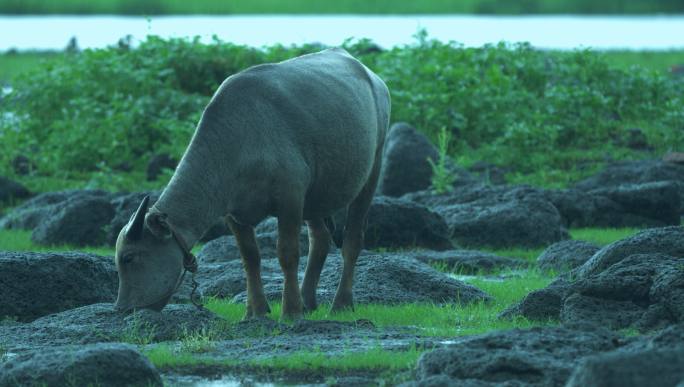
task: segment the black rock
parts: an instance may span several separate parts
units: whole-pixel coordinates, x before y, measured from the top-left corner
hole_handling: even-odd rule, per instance
[[[117,312],[112,303],[98,303],[64,311],[46,316],[25,324],[0,325],[0,337],[4,338],[3,345],[9,349],[36,348],[56,346],[108,342],[128,342],[138,344],[175,340],[200,332],[214,331],[218,334],[222,327],[222,320],[208,310],[198,310],[195,306],[188,304],[169,304],[160,312],[143,309],[127,315]]]
[[[392,196],[400,196],[406,193],[427,189],[431,184],[432,169],[427,159],[438,162],[439,156],[438,151],[428,138],[406,123],[394,123],[387,136],[383,157],[383,170],[378,185],[378,194]]]
[[[77,246],[95,246],[102,245],[106,242],[107,232],[105,228],[114,218],[115,213],[109,198],[93,197],[71,198],[64,202],[51,207],[45,217],[32,233],[31,239],[34,243],[42,245],[54,245],[67,244]]]
[[[28,200],[15,208],[0,220],[0,228],[9,229],[15,229],[32,230],[36,227],[52,212],[54,208],[68,200],[74,200],[94,197],[111,199],[111,194],[105,191],[99,190],[68,190],[66,191],[43,193]]]
[[[665,349],[650,349],[633,352],[619,350],[588,357],[582,360],[573,373],[566,385],[568,387],[630,387],[653,386],[675,386],[680,382],[684,381],[684,346]]]
[[[443,218],[438,213],[431,211],[425,206],[403,199],[387,197],[375,197],[368,212],[368,223],[365,234],[364,248],[368,249],[381,248],[425,248],[435,250],[444,250],[454,248],[449,238],[447,225]],[[343,226],[339,225],[338,229],[343,231]]]
[[[581,191],[576,189],[556,190],[548,190],[544,192],[545,197],[554,204],[559,211],[567,227],[628,227],[661,226],[679,224],[680,199],[679,197],[681,188],[679,184],[671,181],[615,186],[587,191]]]
[[[468,167],[468,171],[469,171],[479,177],[479,179],[487,184],[501,185],[506,184],[506,175],[510,170],[510,169],[499,166],[495,164],[483,161],[479,161]]]
[[[473,185],[459,188],[450,193],[439,195],[426,191],[409,194],[402,197],[424,204],[444,217],[448,225],[451,239],[460,244],[470,247],[506,248],[516,246],[533,248],[547,245],[567,238],[567,232],[563,226],[561,217],[555,206],[548,201],[540,190],[524,186],[496,186]]]
[[[42,316],[93,303],[113,301],[116,297],[117,287],[117,276],[112,258],[80,253],[40,253],[0,252],[0,318],[7,316],[16,318],[20,321],[29,321]]]
[[[246,282],[245,275],[242,263],[238,258],[234,260],[222,263],[208,263],[202,262],[199,267],[197,278],[201,294],[206,297],[231,298],[240,293],[246,291]],[[262,280],[266,283],[269,281],[282,281],[282,276],[277,260],[263,260],[261,266]],[[185,290],[187,293],[190,289],[186,287]],[[184,297],[189,299],[189,292],[188,294]]]
[[[622,221],[619,225],[653,225],[657,226],[680,225],[680,184],[671,180],[636,184],[628,184],[612,187],[596,189],[588,192],[591,194],[604,196],[610,199],[622,207],[625,213],[637,218],[631,221]],[[639,217],[644,219],[640,221]]]
[[[110,200],[114,210],[114,215],[106,228],[106,244],[113,247],[115,244],[121,229],[126,225],[139,206],[145,196],[149,196],[150,200],[149,205],[150,207],[158,200],[160,193],[159,191],[152,191],[148,192],[141,192],[126,194],[121,194]]]
[[[220,237],[212,240],[205,244],[197,256],[201,262],[215,263],[241,259],[237,242],[234,236],[230,235]],[[277,258],[277,251],[276,247],[277,241],[277,232],[268,232],[255,235],[259,249],[260,255],[262,259],[268,259]],[[305,227],[300,234],[299,243],[300,255],[308,255],[309,242],[307,233]]]
[[[568,379],[576,364],[584,357],[616,349],[621,345],[617,336],[607,331],[599,329],[588,331],[557,327],[516,329],[456,339],[457,343],[423,354],[418,362],[416,373],[418,381],[415,385],[448,386],[464,385],[481,386],[505,385],[516,386],[563,386]]]
[[[648,140],[642,129],[635,127],[626,129],[625,133],[621,133],[618,137],[614,139],[613,143],[620,147],[626,147],[630,149],[641,151],[649,151],[654,149],[648,142]]]
[[[205,231],[203,235],[200,237],[199,242],[205,243],[213,240],[222,236],[228,235],[232,235],[232,232],[226,223],[222,218],[219,218],[209,229]]]
[[[375,196],[368,211],[368,218],[363,247],[367,249],[388,248],[394,249],[401,248],[425,248],[435,250],[445,250],[454,248],[449,238],[448,227],[441,215],[420,204],[406,199],[383,196]],[[338,247],[342,246],[345,223],[345,211],[340,211],[332,218],[334,225],[333,240]]]
[[[153,156],[150,160],[147,166],[147,181],[154,181],[162,172],[165,169],[176,170],[177,162],[174,158],[167,154],[164,153]]]
[[[655,253],[631,255],[610,266],[598,273],[585,275],[572,284],[561,309],[561,320],[566,323],[587,322],[616,329],[636,327],[641,330],[653,329],[684,321],[684,258]]]
[[[424,190],[431,186],[432,168],[428,160],[429,159],[436,163],[439,159],[439,154],[436,148],[427,137],[406,123],[395,123],[391,128],[387,136],[383,159],[383,170],[379,181],[378,194],[383,195],[397,197],[406,193]],[[455,184],[460,185],[476,180],[466,171],[455,167],[453,163],[449,163],[449,167],[457,177]]]
[[[575,187],[584,191],[607,188],[627,184],[638,184],[663,181],[671,181],[676,183],[680,188],[680,203],[684,202],[684,164],[673,163],[660,160],[642,160],[638,161],[630,161],[618,162],[608,165],[599,173],[577,183]],[[684,205],[680,204],[680,211],[684,212]]]
[[[546,288],[532,292],[518,304],[512,306],[502,313],[502,317],[521,315],[533,320],[559,319],[565,323],[585,323],[617,329],[634,328],[644,331],[656,329],[684,322],[684,227],[678,226],[645,230],[635,235],[613,243],[599,250],[586,263],[555,281]]]
[[[644,230],[636,234],[613,243],[601,249],[589,260],[582,266],[578,268],[579,272],[578,275],[582,278],[592,274],[598,274],[619,261],[632,255],[639,254],[647,254],[652,253],[668,255],[675,257],[680,257],[684,256],[684,227],[680,226],[670,226],[672,227],[655,228]]]
[[[636,184],[661,181],[684,181],[684,165],[680,165],[657,160],[643,160],[641,161],[631,161],[619,162],[606,166],[602,171],[595,175],[576,183],[575,187],[581,190],[587,191],[625,184]]]
[[[0,176],[0,203],[10,203],[15,200],[20,199],[24,199],[30,197],[31,195],[30,191],[27,188],[20,184],[7,178]]]
[[[564,279],[558,279],[545,288],[532,291],[528,294],[519,302],[509,307],[498,316],[503,319],[509,319],[521,316],[533,321],[538,321],[559,320],[561,311],[563,306],[563,302],[566,297],[569,290],[569,284]]]
[[[158,372],[151,362],[132,345],[117,343],[95,344],[78,347],[74,346],[50,348],[43,348],[20,354],[11,358],[0,365],[0,386],[7,387],[21,385],[61,386],[90,385],[120,387],[136,385],[145,386],[163,386],[162,381]]]
[[[441,266],[452,271],[464,274],[468,274],[489,273],[493,271],[505,269],[518,269],[528,266],[524,260],[501,257],[490,253],[474,250],[451,250],[436,252],[438,251],[422,250],[423,251],[409,252],[405,254],[427,264]]]
[[[462,304],[490,300],[489,296],[480,290],[437,271],[428,265],[401,254],[366,255],[362,254],[357,261],[353,289],[354,301],[358,303],[373,303],[392,304],[418,302],[431,302],[435,303],[456,302]],[[342,257],[338,254],[330,254],[322,271],[317,295],[318,301],[331,302],[336,291],[341,273]],[[280,300],[282,289],[282,276],[278,263],[274,260],[262,262],[262,275],[266,297],[272,300]],[[304,257],[300,262],[300,282],[303,277],[306,260]],[[246,301],[246,295],[243,291],[233,299],[240,302]]]
[[[27,157],[23,155],[17,155],[12,159],[11,164],[13,169],[16,174],[24,176],[29,174],[36,170],[37,170],[37,166]]]
[[[538,264],[540,269],[550,271],[563,272],[580,266],[593,256],[600,248],[598,246],[588,242],[577,240],[567,240],[553,244],[544,250],[537,259]]]

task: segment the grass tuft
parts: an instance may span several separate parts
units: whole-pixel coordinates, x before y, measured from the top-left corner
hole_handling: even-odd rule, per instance
[[[596,244],[600,246],[604,246],[614,242],[631,236],[639,232],[641,230],[637,228],[580,228],[578,229],[571,229],[570,232],[572,239],[581,240]]]
[[[21,230],[0,230],[0,251],[36,252],[70,252],[77,251],[95,254],[105,256],[114,256],[114,249],[109,247],[94,247],[90,246],[80,247],[67,245],[51,246],[43,246],[35,244],[31,240],[31,231]]]

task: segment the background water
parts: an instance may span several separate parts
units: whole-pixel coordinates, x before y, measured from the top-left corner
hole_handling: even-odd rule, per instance
[[[176,16],[147,18],[141,17],[94,16],[30,16],[26,17],[0,16],[0,50],[15,49],[63,49],[70,37],[76,37],[79,47],[84,48],[102,47],[113,44],[119,39],[130,34],[134,42],[142,40],[149,34],[165,37],[200,36],[203,41],[209,41],[214,34],[225,41],[254,46],[260,46],[280,43],[285,45],[318,42],[328,45],[338,45],[348,38],[368,37],[384,48],[414,42],[413,36],[419,28],[426,28],[430,36],[443,41],[456,41],[470,47],[502,41],[516,42],[527,41],[540,48],[571,49],[580,47],[600,49],[643,49],[658,50],[684,47],[684,16],[655,16],[633,17],[593,16],[390,16],[283,16],[274,16]]]

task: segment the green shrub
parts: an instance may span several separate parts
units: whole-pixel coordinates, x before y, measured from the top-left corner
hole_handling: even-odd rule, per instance
[[[449,156],[448,155],[449,144],[451,140],[451,132],[447,131],[445,127],[442,128],[438,135],[438,143],[437,143],[439,158],[436,162],[429,158],[428,159],[432,172],[431,181],[431,185],[434,191],[440,194],[451,191],[455,180],[456,176],[450,169],[448,165]]]
[[[430,40],[424,31],[418,33],[414,44],[378,52],[369,40],[345,43],[346,48],[384,78],[392,93],[392,121],[406,121],[416,126],[436,142],[441,128],[446,128],[452,139],[450,154],[461,163],[485,160],[513,168],[517,181],[533,174],[547,183],[564,179],[562,171],[574,171],[580,162],[596,163],[608,157],[639,157],[619,143],[627,128],[641,127],[651,145],[659,151],[684,147],[684,81],[636,67],[627,69],[609,66],[604,56],[590,51],[552,52],[534,49],[526,44],[502,44],[473,48]],[[315,45],[288,47],[278,45],[259,49],[214,40],[207,45],[195,40],[149,38],[134,49],[126,44],[69,55],[21,77],[13,83],[14,91],[0,100],[0,138],[7,150],[0,155],[0,174],[11,174],[9,160],[17,154],[29,155],[37,165],[39,173],[50,176],[68,176],[88,174],[115,174],[128,165],[140,173],[150,154],[165,152],[180,156],[187,145],[203,109],[215,89],[229,75],[255,64],[278,61],[321,49]],[[105,179],[115,185],[117,179]]]

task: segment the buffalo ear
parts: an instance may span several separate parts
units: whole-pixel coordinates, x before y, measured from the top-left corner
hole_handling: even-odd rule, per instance
[[[145,196],[142,201],[137,210],[129,222],[129,225],[126,232],[126,237],[132,240],[138,240],[142,236],[145,217],[147,210],[149,202],[149,196]]]
[[[145,218],[145,223],[150,232],[158,238],[162,239],[166,239],[172,236],[170,227],[167,221],[167,214],[155,211],[150,211]]]

